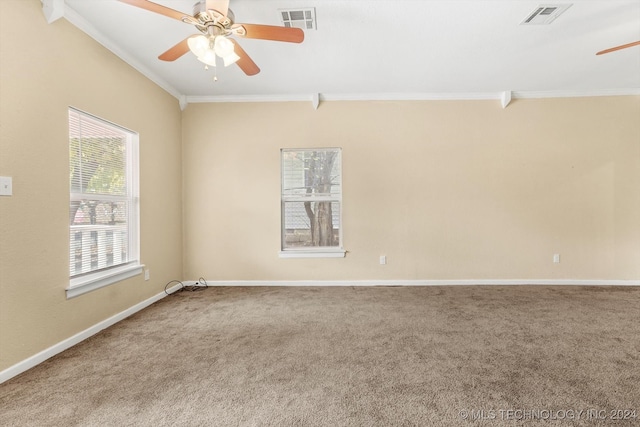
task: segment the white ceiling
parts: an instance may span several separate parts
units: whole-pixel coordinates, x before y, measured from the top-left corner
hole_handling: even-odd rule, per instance
[[[198,31],[191,25],[114,0],[65,0],[64,16],[178,98],[185,101],[309,99],[319,94],[320,99],[448,99],[498,98],[507,90],[518,96],[574,96],[612,94],[640,94],[640,45],[597,57],[596,51],[640,40],[640,0],[575,0],[556,3],[521,0],[232,0],[230,4],[238,23],[281,25],[279,9],[316,7],[317,29],[305,31],[305,41],[299,44],[236,38],[261,69],[256,76],[247,76],[235,65],[217,68],[217,82],[213,82],[213,70],[207,70],[190,52],[174,62],[159,61],[157,56],[186,37]],[[573,5],[550,25],[519,25],[539,5],[568,3]],[[191,14],[195,0],[156,0],[159,4]]]

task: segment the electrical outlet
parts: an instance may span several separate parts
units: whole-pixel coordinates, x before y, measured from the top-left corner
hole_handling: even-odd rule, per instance
[[[144,280],[147,281],[150,279],[150,271],[149,269],[145,269],[144,272]]]
[[[553,257],[553,263],[560,263],[560,254],[554,254]]]
[[[381,255],[379,259],[380,266],[381,265],[385,265],[387,261],[385,255]]]

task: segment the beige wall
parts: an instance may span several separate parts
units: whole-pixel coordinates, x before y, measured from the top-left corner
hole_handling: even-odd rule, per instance
[[[640,96],[515,100],[504,110],[497,101],[369,102],[324,102],[316,112],[309,103],[280,103],[192,104],[183,112],[184,228],[184,264],[186,277],[220,280],[312,280],[573,279],[640,280]],[[343,182],[344,246],[348,252],[345,259],[279,259],[280,231],[280,192],[279,148],[343,147]],[[379,265],[379,255],[387,255],[388,265]],[[554,253],[562,254],[559,265],[552,262]]]
[[[315,111],[309,103],[268,103],[192,104],[181,114],[176,100],[63,19],[50,25],[45,22],[39,0],[0,0],[0,176],[13,176],[14,196],[0,198],[0,371],[162,291],[171,279],[253,280],[606,279],[640,280],[640,97],[517,100],[503,110],[497,101],[423,102],[325,102]],[[68,279],[68,106],[73,106],[140,132],[141,202],[141,259],[151,271],[151,281],[136,277],[71,300],[64,298]],[[286,147],[324,147],[343,147],[344,180],[344,243],[348,253],[345,259],[280,259],[279,149]],[[561,264],[551,263],[554,252],[562,255]],[[388,265],[378,265],[378,257],[386,254]]]
[[[0,175],[13,177],[14,196],[0,198],[0,371],[162,291],[166,282],[182,277],[181,186],[181,112],[175,99],[62,18],[50,25],[45,22],[40,0],[1,0],[0,8]],[[66,300],[65,289],[68,285],[68,175],[68,140],[67,109],[70,105],[140,132],[141,260],[151,271],[151,280],[146,282],[139,276],[70,300]]]

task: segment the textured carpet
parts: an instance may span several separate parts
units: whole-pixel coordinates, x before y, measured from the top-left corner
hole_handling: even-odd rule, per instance
[[[359,426],[417,425],[426,426],[613,425],[640,426],[640,287],[454,286],[438,287],[211,288],[172,295],[0,386],[0,426],[203,426],[208,425]]]

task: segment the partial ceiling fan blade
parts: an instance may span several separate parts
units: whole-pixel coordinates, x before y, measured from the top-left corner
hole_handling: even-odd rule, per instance
[[[239,44],[233,39],[229,38],[233,42],[234,46],[234,51],[240,58],[236,63],[246,75],[251,76],[259,73],[260,69]]]
[[[231,27],[234,29],[238,29],[237,33],[238,35],[246,38],[288,42],[297,43],[301,43],[304,39],[304,31],[298,28],[274,26],[257,24],[238,24]]]
[[[630,47],[638,45],[640,45],[640,41],[637,41],[623,45],[607,49],[601,51],[596,53],[596,55],[600,55],[612,52]]]
[[[172,18],[182,21],[184,17],[191,17],[191,15],[157,4],[147,0],[118,0],[118,1],[132,5],[150,11]]]
[[[190,36],[175,45],[157,57],[161,60],[166,61],[174,61],[182,56],[189,51],[188,40],[194,36]]]
[[[217,11],[226,17],[228,12],[229,2],[229,0],[206,0],[206,9],[208,10],[212,9]]]

